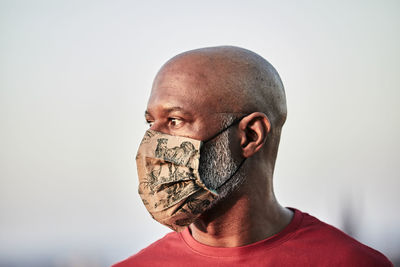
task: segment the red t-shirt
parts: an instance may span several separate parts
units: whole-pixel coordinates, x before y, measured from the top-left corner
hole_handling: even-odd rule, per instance
[[[182,266],[205,266],[210,267],[221,266],[325,266],[393,266],[391,262],[381,253],[360,243],[336,228],[320,221],[314,217],[295,209],[295,214],[290,224],[279,233],[268,238],[246,246],[229,248],[207,246],[194,240],[187,227],[182,233],[171,232],[162,238],[136,254],[121,262],[112,266],[114,267],[171,266],[175,267]]]

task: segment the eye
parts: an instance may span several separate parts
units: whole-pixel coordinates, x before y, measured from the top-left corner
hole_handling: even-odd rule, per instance
[[[177,118],[169,118],[168,121],[169,121],[169,125],[173,127],[176,127],[180,125],[183,121],[181,119]]]
[[[147,120],[146,122],[149,128],[153,126],[154,125],[154,121],[151,121]]]

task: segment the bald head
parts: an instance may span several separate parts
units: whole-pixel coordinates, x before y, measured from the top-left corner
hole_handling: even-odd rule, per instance
[[[257,111],[262,112],[266,114],[271,124],[272,131],[280,130],[286,119],[286,102],[284,88],[278,73],[270,63],[256,53],[242,48],[229,46],[204,48],[193,50],[177,55],[166,63],[161,69],[157,75],[153,85],[153,91],[162,88],[168,88],[182,82],[191,85],[181,89],[183,93],[196,99],[197,102],[203,105],[207,105],[211,112],[218,113],[249,113]]]
[[[281,130],[286,118],[286,102],[284,89],[278,74],[271,64],[255,53],[238,47],[225,46],[198,49],[179,54],[167,62],[156,75],[147,106],[145,117],[152,131],[164,133],[171,146],[176,145],[174,139],[185,137],[201,141],[199,150],[194,154],[186,155],[196,163],[201,184],[197,176],[194,182],[194,170],[174,163],[167,158],[166,161],[154,160],[146,166],[151,172],[159,172],[168,165],[169,178],[151,176],[159,189],[166,192],[165,196],[175,198],[179,192],[189,192],[186,200],[175,203],[181,207],[189,202],[189,209],[201,216],[190,226],[194,238],[200,231],[207,237],[213,236],[217,240],[216,245],[226,247],[226,240],[231,239],[233,246],[246,245],[278,232],[281,226],[271,232],[270,226],[276,224],[284,212],[275,199],[272,180],[279,143]],[[212,202],[205,203],[193,188],[204,188],[217,195]],[[183,153],[179,151],[168,157],[174,158]],[[222,229],[230,229],[227,233],[220,235]],[[248,237],[255,237],[254,233],[260,236],[251,241]],[[173,183],[165,183],[169,179],[173,179]],[[231,229],[232,222],[237,223]],[[291,213],[285,223],[290,220]]]

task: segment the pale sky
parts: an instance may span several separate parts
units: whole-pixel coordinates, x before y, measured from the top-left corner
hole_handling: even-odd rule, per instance
[[[400,33],[400,1],[374,1],[115,1],[2,1],[0,8],[0,264],[40,266],[105,266],[130,256],[170,231],[151,219],[138,197],[135,157],[137,147],[147,127],[143,117],[153,78],[163,63],[178,53],[195,48],[218,45],[236,45],[252,50],[270,61],[280,74],[286,89],[288,105],[288,119],[284,129],[274,178],[276,195],[282,205],[298,208],[342,229],[346,223],[345,218],[351,218],[352,232],[357,239],[383,252],[392,259],[400,258],[400,216],[397,212],[400,183],[399,176],[400,124],[399,91]]]

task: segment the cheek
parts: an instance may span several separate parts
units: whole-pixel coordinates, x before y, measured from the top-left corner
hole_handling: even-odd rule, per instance
[[[214,136],[216,134],[221,131],[221,120],[217,117],[219,113],[210,114],[206,113],[208,114],[203,115],[198,119],[196,124],[193,126],[197,127],[195,129],[200,139],[198,140],[208,140]]]

